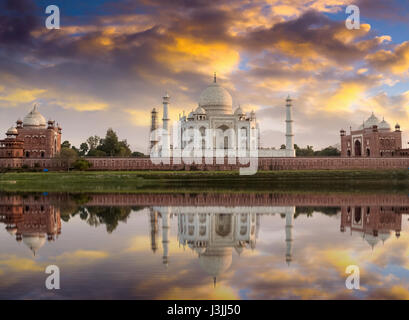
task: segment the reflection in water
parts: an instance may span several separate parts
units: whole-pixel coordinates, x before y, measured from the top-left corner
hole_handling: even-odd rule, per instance
[[[59,209],[47,202],[43,201],[39,201],[34,198],[28,200],[22,201],[21,197],[17,196],[4,197],[0,205],[0,222],[6,224],[6,231],[15,237],[18,242],[22,241],[32,252],[34,256],[38,250],[46,243],[46,237],[48,241],[54,241],[61,232],[61,222]]]
[[[351,234],[358,234],[373,248],[380,242],[384,243],[390,236],[391,232],[395,232],[396,239],[400,237],[402,222],[402,214],[409,214],[409,209],[406,207],[398,207],[368,206],[364,207],[358,206],[350,207],[352,206],[343,206],[341,209],[341,226],[340,228],[341,232],[345,232],[348,227],[350,230]]]
[[[288,286],[294,286],[292,293],[270,294],[265,296],[261,289],[253,288],[263,298],[295,298],[303,296],[296,288],[304,285],[309,288],[308,279],[294,285],[295,274],[288,278],[284,274],[297,270],[306,275],[315,269],[309,262],[324,260],[329,270],[339,264],[342,278],[349,259],[344,258],[347,249],[350,256],[358,255],[368,260],[361,264],[385,263],[386,255],[392,255],[400,268],[407,268],[398,250],[406,250],[406,244],[401,240],[396,252],[381,250],[378,256],[368,258],[356,240],[363,239],[374,251],[378,245],[387,241],[393,233],[398,241],[403,227],[403,215],[409,213],[409,198],[404,195],[383,196],[335,195],[328,196],[267,194],[257,195],[216,194],[212,195],[26,195],[0,195],[0,222],[4,224],[6,231],[31,250],[33,255],[29,258],[22,253],[14,253],[9,243],[0,250],[0,266],[10,266],[9,272],[21,273],[20,259],[37,259],[40,252],[44,250],[47,264],[71,260],[64,263],[73,267],[105,259],[100,268],[113,272],[113,267],[122,269],[121,274],[133,280],[136,275],[132,268],[138,268],[143,276],[138,280],[155,279],[170,286],[167,291],[157,288],[136,294],[138,298],[160,297],[168,298],[181,297],[173,292],[182,284],[170,282],[170,275],[200,272],[205,284],[213,280],[214,290],[232,280],[232,272],[246,274],[250,268],[255,268],[264,256],[271,255],[287,265],[278,279],[286,279]],[[96,298],[110,296],[111,292],[125,286],[118,284],[107,284],[105,293],[98,292]],[[194,288],[196,276],[181,278]],[[157,251],[162,252],[162,264],[152,259]],[[280,238],[278,248],[271,251],[269,243]],[[136,297],[134,292],[121,293],[114,297]],[[268,262],[265,270],[281,268],[277,261],[274,266]],[[186,260],[188,247],[193,254],[193,260]],[[62,241],[65,230],[72,235],[68,240]],[[122,248],[133,239],[137,239],[129,249]],[[58,252],[57,256],[52,257],[45,247]],[[240,278],[230,284],[230,288],[245,280]],[[339,246],[337,241],[349,244],[348,248]],[[132,252],[143,255],[139,259],[133,258]],[[0,284],[0,297],[7,285]],[[98,273],[97,268],[89,268],[87,272]],[[348,241],[343,234],[348,232],[352,237]],[[243,197],[245,202],[253,204],[249,206],[243,205]],[[280,292],[273,283],[271,289]],[[319,219],[318,212],[327,220]],[[203,293],[196,298],[208,297]],[[164,264],[166,268],[154,269]],[[41,268],[33,266],[37,273]],[[234,265],[235,255],[239,260]],[[44,246],[47,241],[53,245]],[[33,260],[34,265],[41,260]],[[141,215],[149,218],[136,218]],[[135,259],[133,266],[128,264]],[[112,251],[106,251],[112,245]],[[137,286],[149,286],[145,283]],[[320,225],[329,224],[325,228]],[[328,286],[326,282],[322,286]]]
[[[151,225],[151,247],[153,252],[157,250],[158,222],[158,215],[162,218],[163,263],[168,266],[169,260],[169,222],[172,217],[177,216],[178,226],[178,241],[183,246],[187,246],[198,255],[200,266],[213,278],[215,286],[218,278],[231,267],[233,248],[239,255],[246,249],[255,249],[258,229],[260,225],[261,216],[279,214],[285,215],[286,252],[285,259],[289,266],[292,259],[292,226],[295,207],[256,207],[252,208],[240,207],[154,207],[150,209]],[[255,213],[258,211],[263,213]]]

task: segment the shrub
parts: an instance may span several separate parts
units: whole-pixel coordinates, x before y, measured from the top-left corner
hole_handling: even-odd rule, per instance
[[[75,170],[84,171],[90,169],[92,165],[90,162],[84,159],[78,159],[73,163],[73,167]]]

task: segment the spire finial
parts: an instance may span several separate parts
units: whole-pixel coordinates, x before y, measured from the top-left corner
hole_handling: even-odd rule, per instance
[[[214,82],[215,84],[217,80],[216,76],[216,72],[214,72]]]
[[[217,279],[215,276],[213,279],[214,284],[214,288],[216,288]]]

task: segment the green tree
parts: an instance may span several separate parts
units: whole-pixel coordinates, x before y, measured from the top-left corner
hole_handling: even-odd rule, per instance
[[[83,142],[80,146],[80,154],[81,156],[85,156],[87,153],[89,149],[88,144],[84,142],[84,144]]]
[[[92,165],[90,162],[84,159],[77,159],[73,164],[73,168],[76,170],[84,171],[89,169]]]
[[[69,171],[73,163],[78,159],[78,155],[76,151],[72,149],[68,148],[62,148],[57,158],[62,162],[67,169]]]
[[[132,157],[146,157],[145,154],[141,153],[142,152],[134,151],[136,152],[132,152]]]
[[[314,153],[313,146],[311,146],[307,145],[307,148],[298,148],[298,145],[296,151],[296,156],[314,156]]]
[[[106,155],[106,153],[100,150],[93,149],[89,151],[87,155],[89,157],[105,157]]]
[[[281,149],[286,149],[286,145],[282,144],[280,148]]]
[[[314,153],[315,156],[340,156],[341,154],[340,150],[331,146],[328,147]]]
[[[61,148],[65,148],[70,149],[71,147],[71,146],[70,142],[66,140],[67,141],[65,141],[61,144]]]
[[[90,137],[86,140],[86,142],[89,146],[89,150],[96,150],[100,143],[101,139],[99,136],[95,135]]]
[[[132,153],[126,140],[121,141],[120,142],[116,133],[113,129],[109,128],[107,131],[105,138],[101,140],[99,145],[96,149],[105,152],[106,155],[113,156],[123,156],[121,157],[131,156]]]

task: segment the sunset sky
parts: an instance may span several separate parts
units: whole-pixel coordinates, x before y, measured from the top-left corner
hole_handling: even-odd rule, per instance
[[[6,131],[19,118],[23,118],[36,102],[45,117],[57,120],[63,128],[63,139],[78,145],[91,135],[104,135],[107,128],[112,127],[122,138],[126,138],[134,150],[145,152],[148,146],[150,111],[153,107],[161,108],[161,98],[167,90],[171,96],[170,115],[176,121],[179,113],[196,108],[200,92],[212,81],[213,72],[217,72],[218,82],[229,90],[233,97],[234,107],[239,104],[248,112],[255,109],[262,133],[262,146],[279,147],[284,141],[284,100],[289,93],[294,99],[295,141],[299,146],[313,145],[315,149],[339,143],[339,129],[359,126],[373,111],[380,118],[384,117],[393,127],[398,121],[404,133],[404,145],[409,141],[409,2],[405,0],[214,0],[106,0],[84,1],[44,0],[0,0],[0,130]],[[61,13],[61,30],[48,30],[45,26],[45,7],[52,4],[59,6]],[[347,4],[355,4],[361,9],[361,30],[348,30],[345,26]]]

